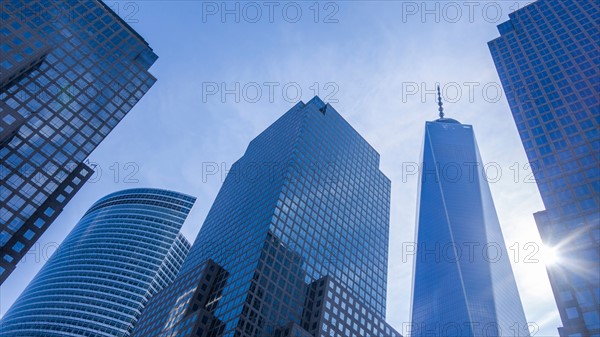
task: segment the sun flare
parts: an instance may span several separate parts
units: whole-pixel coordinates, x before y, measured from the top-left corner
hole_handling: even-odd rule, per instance
[[[542,246],[541,251],[541,259],[543,263],[547,266],[553,265],[559,262],[559,256],[557,247]]]

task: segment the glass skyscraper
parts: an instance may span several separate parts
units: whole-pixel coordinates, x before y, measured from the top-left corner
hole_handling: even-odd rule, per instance
[[[59,214],[67,203],[94,172],[84,162],[87,157],[149,89],[156,79],[147,71],[157,57],[142,37],[99,0],[32,1],[16,0],[3,0],[0,4],[0,273],[0,284],[8,277],[20,260]]]
[[[546,266],[563,325],[559,330],[561,336],[574,337],[600,336],[600,138],[599,134],[600,114],[600,54],[598,50],[600,9],[599,2],[591,0],[565,0],[559,1],[539,0],[511,14],[510,20],[498,26],[500,37],[488,43],[519,133],[533,171],[545,208],[534,215],[542,239],[547,249],[553,250],[558,260]]]
[[[138,188],[113,193],[99,200],[91,207],[5,315],[0,323],[0,337],[42,337],[88,336],[125,337],[130,335],[133,326],[149,298],[174,280],[188,252],[191,245],[179,232],[196,198],[174,192],[155,189]]]
[[[441,119],[426,123],[419,185],[416,239],[416,249],[413,280],[411,336],[503,337],[508,336],[530,336],[524,313],[491,194],[483,169],[484,165],[479,152],[472,126],[463,124],[453,119],[443,118],[443,113]]]
[[[134,330],[133,336],[274,336],[400,336],[385,321],[390,196],[390,181],[379,169],[379,155],[332,107],[316,97],[307,103],[299,102],[251,142],[245,153],[231,168],[175,282],[152,298]]]

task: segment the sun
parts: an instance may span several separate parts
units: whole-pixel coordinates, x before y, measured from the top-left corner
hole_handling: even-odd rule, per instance
[[[540,250],[542,262],[547,266],[553,265],[558,263],[559,261],[559,256],[557,247],[542,246]]]

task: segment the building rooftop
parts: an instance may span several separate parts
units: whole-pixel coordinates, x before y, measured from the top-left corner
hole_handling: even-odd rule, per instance
[[[435,121],[435,122],[450,123],[461,124],[460,122],[454,119],[450,118],[440,118],[436,120]]]

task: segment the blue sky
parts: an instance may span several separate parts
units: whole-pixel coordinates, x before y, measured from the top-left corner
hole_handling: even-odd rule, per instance
[[[528,243],[541,245],[532,213],[544,209],[535,184],[527,181],[527,161],[505,97],[497,92],[499,81],[486,42],[498,36],[496,25],[508,19],[508,13],[528,3],[515,1],[455,2],[368,1],[315,2],[227,3],[229,11],[239,6],[239,21],[233,13],[222,17],[222,2],[180,1],[109,2],[149,43],[160,58],[150,70],[159,80],[142,100],[89,157],[101,171],[75,197],[1,289],[0,311],[3,315],[55,248],[64,238],[91,204],[108,193],[121,189],[144,186],[170,189],[196,196],[197,201],[183,229],[184,234],[193,241],[222,183],[221,175],[203,175],[203,167],[228,167],[243,154],[249,141],[301,99],[306,102],[317,93],[332,104],[381,155],[381,169],[392,181],[392,195],[387,319],[400,333],[409,318],[412,269],[412,257],[403,253],[403,243],[414,242],[417,176],[408,174],[402,169],[418,162],[425,121],[436,118],[437,108],[432,90],[439,81],[447,98],[444,105],[447,116],[474,126],[483,160],[502,172],[491,188],[507,245],[511,247],[513,267],[528,321],[540,327],[535,336],[555,336],[560,322],[540,252],[536,253]]]

